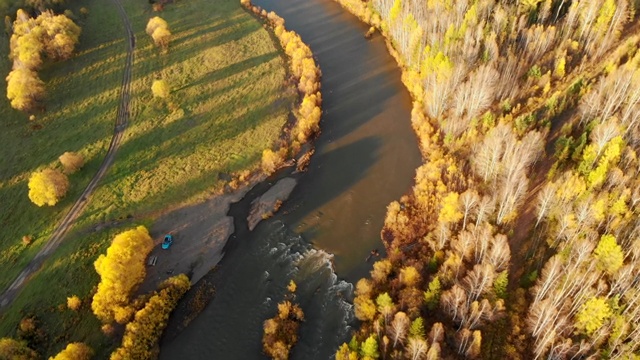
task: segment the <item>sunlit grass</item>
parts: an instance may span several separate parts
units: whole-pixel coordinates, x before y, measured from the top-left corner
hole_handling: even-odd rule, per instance
[[[161,14],[150,12],[147,2],[124,2],[136,33],[136,54],[133,75],[130,123],[113,165],[90,200],[73,231],[40,272],[35,275],[0,321],[0,336],[11,335],[23,314],[34,314],[42,321],[50,341],[42,346],[47,357],[70,341],[85,341],[103,354],[113,345],[99,332],[99,325],[86,306],[78,313],[57,307],[76,294],[87,301],[98,279],[91,264],[106,249],[112,236],[122,228],[90,232],[94,226],[129,216],[146,216],[148,226],[152,220],[148,216],[177,203],[194,202],[222,189],[221,175],[257,166],[263,149],[271,147],[285,124],[294,96],[285,86],[285,66],[280,53],[260,23],[242,10],[237,0],[192,0],[169,4]],[[100,165],[109,142],[117,108],[125,52],[124,33],[116,11],[109,1],[84,0],[91,13],[85,23],[81,54],[73,60],[44,69],[49,86],[59,88],[60,97],[51,100],[40,122],[45,128],[34,132],[29,129],[26,117],[8,109],[3,100],[0,115],[8,115],[16,134],[28,133],[31,142],[7,138],[15,147],[0,160],[0,197],[11,202],[13,211],[0,212],[4,224],[19,224],[0,231],[0,267],[8,269],[0,280],[0,288],[4,289],[43,244],[54,225],[73,202]],[[72,191],[62,203],[54,208],[37,208],[28,201],[26,181],[30,172],[40,167],[52,164],[63,151],[81,151],[89,161],[83,171],[71,177]],[[144,31],[148,19],[156,14],[167,20],[174,36],[167,54],[161,54]],[[161,76],[171,85],[171,108],[151,97],[151,82]],[[36,242],[25,248],[20,241],[23,234],[36,234]],[[9,69],[3,58],[2,71]],[[23,160],[6,157],[20,156]]]
[[[92,12],[88,18],[82,21],[84,29],[76,57],[63,63],[45,65],[40,75],[47,84],[46,112],[36,114],[36,121],[30,122],[26,115],[10,108],[6,95],[5,85],[0,86],[0,114],[3,130],[0,134],[2,153],[0,160],[0,199],[4,200],[0,212],[0,266],[3,270],[0,280],[0,291],[4,290],[36,253],[49,235],[53,227],[68,210],[100,165],[108,146],[118,103],[118,87],[121,81],[124,61],[114,61],[122,57],[125,47],[122,38],[123,29],[109,3],[96,2],[91,7]],[[70,177],[71,187],[67,197],[53,208],[40,208],[29,202],[27,182],[31,172],[42,168],[56,165],[58,156],[67,151],[81,152],[86,159],[86,166],[82,171]],[[11,65],[7,57],[3,55],[0,59],[0,73],[7,74]],[[31,235],[35,241],[29,246],[22,245],[23,235]],[[4,55],[8,47],[8,39],[2,35],[0,43]],[[42,127],[37,131],[34,127]]]

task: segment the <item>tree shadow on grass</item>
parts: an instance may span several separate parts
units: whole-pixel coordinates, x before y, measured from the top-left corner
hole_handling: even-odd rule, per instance
[[[218,48],[225,44],[232,42],[236,42],[261,29],[260,24],[251,22],[251,18],[240,18],[236,19],[226,19],[220,24],[207,27],[193,34],[182,37],[178,37],[174,42],[170,43],[168,53],[162,54],[160,50],[154,46],[149,44],[149,40],[139,41],[136,54],[136,62],[142,62],[150,61],[144,68],[137,67],[135,73],[136,78],[143,78],[151,74],[156,74],[179,63],[185,62],[211,49]],[[203,36],[213,31],[218,32],[225,31],[217,35],[211,35],[211,38]]]
[[[232,64],[223,68],[215,70],[200,78],[196,81],[188,84],[172,91],[175,93],[195,86],[202,85],[222,80],[233,76],[249,69],[270,61],[278,56],[278,52],[273,52],[261,55],[238,62]]]

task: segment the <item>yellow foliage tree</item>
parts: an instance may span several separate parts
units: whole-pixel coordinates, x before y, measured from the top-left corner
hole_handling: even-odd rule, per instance
[[[50,357],[49,360],[90,360],[93,355],[93,351],[90,347],[83,343],[69,343],[66,348],[59,353],[54,357]]]
[[[161,48],[165,51],[168,49],[169,42],[171,37],[171,33],[169,29],[167,28],[157,28],[153,33],[151,36],[153,40],[156,45],[157,46]]]
[[[171,35],[168,24],[165,20],[159,17],[152,17],[149,21],[146,27],[146,32],[153,40],[156,46],[160,47],[165,50],[167,49]]]
[[[55,60],[65,60],[70,58],[79,40],[81,32],[81,28],[74,23],[70,18],[65,15],[55,15],[52,11],[47,11],[36,17],[36,23],[41,29],[39,32],[41,36],[40,40],[43,45],[43,48],[48,58]]]
[[[610,318],[613,314],[613,313],[605,297],[593,297],[585,302],[580,308],[575,318],[576,322],[575,324],[576,328],[584,332],[588,335],[592,335],[598,329],[603,326],[604,322]]]
[[[122,341],[122,345],[111,354],[110,360],[147,359],[157,358],[156,346],[163,331],[166,326],[170,313],[172,312],[180,298],[190,289],[190,283],[189,279],[184,273],[165,280],[160,286],[160,290],[149,299],[144,308],[137,312],[133,321],[126,325],[125,332]]]
[[[612,235],[607,235],[602,236],[594,252],[594,254],[598,262],[598,267],[602,270],[611,275],[615,274],[622,266],[624,261],[624,253],[620,246],[616,243],[616,238]]]
[[[10,101],[11,105],[14,109],[27,112],[35,109],[38,105],[40,101],[44,98],[45,92],[44,82],[38,78],[37,74],[35,71],[25,68],[16,68],[9,73],[6,79],[7,83],[7,97]]]
[[[282,164],[284,160],[284,154],[287,150],[283,148],[276,152],[269,149],[266,149],[263,151],[261,165],[263,172],[268,175],[276,171]]]
[[[11,107],[21,111],[31,111],[44,96],[44,83],[38,78],[36,71],[43,63],[42,55],[46,54],[47,58],[54,60],[68,59],[72,54],[79,39],[81,29],[70,19],[64,15],[56,15],[50,11],[44,11],[36,18],[30,18],[25,11],[18,10],[10,42],[10,58],[14,61],[13,70],[7,78],[7,96],[11,101]]]
[[[292,280],[290,280],[290,282],[287,287],[287,290],[292,293],[296,293],[295,292],[297,288],[297,284]]]
[[[42,65],[42,58],[41,54],[44,48],[43,44],[37,36],[37,32],[31,32],[18,37],[15,32],[11,39],[11,47],[12,49],[10,57],[14,59],[15,68],[36,69]]]
[[[26,346],[25,342],[21,342],[10,338],[0,338],[0,359],[15,360],[30,360],[39,358],[36,352]]]
[[[29,191],[28,195],[31,201],[38,206],[48,205],[53,207],[66,193],[69,186],[69,182],[66,176],[58,170],[50,169],[46,169],[39,172],[32,173],[28,183]]]
[[[336,354],[335,359],[338,360],[358,360],[358,356],[357,352],[353,351],[349,348],[348,344],[344,343],[343,343],[337,351]]]
[[[404,266],[400,271],[400,279],[401,283],[408,287],[416,286],[421,280],[421,276],[415,267],[411,266]]]
[[[159,17],[153,17],[148,21],[145,32],[150,36],[151,36],[157,28],[168,28],[168,23],[163,19]]]
[[[373,289],[373,287],[370,281],[366,278],[362,278],[357,282],[356,287],[355,294],[361,296],[365,296],[369,297],[370,296]]]
[[[153,242],[147,230],[143,225],[138,227],[118,234],[114,239],[106,254],[102,254],[94,263],[95,268],[101,279],[91,306],[94,313],[103,323],[109,323],[115,320],[120,323],[126,323],[134,311],[129,306],[130,296],[144,279],[146,273],[145,266],[145,259],[153,247]]]
[[[371,271],[371,276],[374,282],[379,283],[384,283],[391,272],[392,268],[392,264],[389,260],[385,259],[386,260],[380,260],[374,263],[373,268]]]
[[[362,321],[369,321],[373,320],[376,314],[377,308],[375,304],[369,297],[365,296],[357,296],[354,300],[354,309],[356,318]]]
[[[66,152],[60,156],[59,160],[63,166],[66,174],[70,174],[74,173],[80,169],[84,166],[84,159],[82,155],[74,152]]]
[[[442,206],[439,213],[438,218],[439,222],[449,223],[450,222],[456,222],[462,219],[463,214],[460,210],[459,198],[459,194],[455,192],[450,192],[443,198],[442,202]]]

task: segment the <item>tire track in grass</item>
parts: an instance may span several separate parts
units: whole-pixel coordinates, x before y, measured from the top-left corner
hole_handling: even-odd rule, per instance
[[[118,109],[112,138],[106,155],[99,169],[73,206],[56,228],[47,242],[0,297],[0,311],[10,305],[31,276],[40,269],[43,264],[55,251],[61,243],[70,227],[82,212],[98,184],[112,164],[128,123],[129,115],[130,90],[131,86],[133,58],[134,58],[135,38],[129,19],[124,8],[119,0],[112,0],[120,15],[126,30],[127,48],[127,54],[120,94],[120,103]]]

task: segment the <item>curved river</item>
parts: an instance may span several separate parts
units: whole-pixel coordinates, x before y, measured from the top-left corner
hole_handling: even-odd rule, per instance
[[[262,321],[276,314],[276,306],[283,298],[290,278],[297,282],[296,299],[305,311],[305,320],[300,329],[299,343],[292,350],[291,359],[328,359],[333,357],[339,344],[348,340],[350,327],[354,321],[351,306],[353,283],[369,272],[372,261],[365,261],[371,250],[377,248],[383,252],[380,236],[387,205],[409,191],[415,171],[421,160],[416,139],[410,125],[411,98],[400,81],[400,73],[380,36],[368,41],[364,37],[367,27],[330,0],[253,0],[256,4],[285,18],[287,28],[296,31],[312,49],[322,71],[323,114],[320,135],[315,143],[316,151],[305,174],[298,175],[298,184],[278,215],[262,223],[252,232],[248,232],[245,218],[249,200],[267,190],[269,184],[259,184],[239,203],[232,206],[230,213],[235,218],[236,232],[229,241],[218,270],[207,276],[216,288],[216,295],[199,316],[175,338],[163,342],[160,359],[264,359],[261,349]]]

